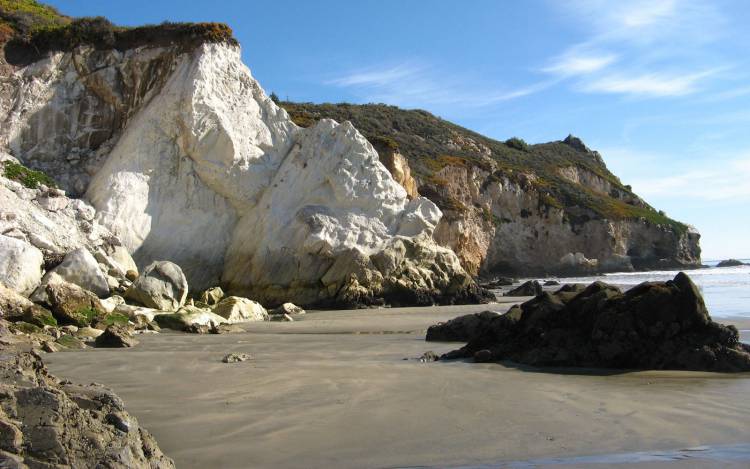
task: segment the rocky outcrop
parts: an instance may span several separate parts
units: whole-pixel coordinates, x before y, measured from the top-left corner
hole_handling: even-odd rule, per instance
[[[0,131],[0,145],[26,165],[52,174],[67,193],[84,196],[96,209],[94,221],[119,238],[141,268],[160,258],[181,265],[192,288],[201,290],[221,283],[230,293],[250,297],[270,305],[283,303],[348,305],[354,302],[417,301],[422,304],[481,300],[481,293],[450,250],[437,245],[431,237],[442,213],[430,200],[416,196],[406,166],[400,165],[402,187],[378,159],[377,153],[351,124],[326,120],[309,129],[300,129],[268,98],[240,60],[239,48],[230,43],[162,44],[152,47],[113,49],[79,46],[68,52],[58,52],[13,71],[0,94],[0,109],[8,116]],[[69,210],[72,204],[48,204],[52,211]]]
[[[561,141],[529,146],[518,139],[501,142],[476,134],[421,110],[406,110],[384,105],[317,104],[283,102],[293,119],[303,125],[312,125],[320,119],[350,120],[387,158],[396,152],[406,159],[419,193],[436,203],[444,214],[433,234],[438,243],[454,250],[470,274],[491,277],[499,274],[533,276],[551,274],[589,274],[597,272],[700,266],[699,234],[692,228],[669,218],[647,204],[608,170],[600,154],[591,150],[577,137],[569,136]]]
[[[673,280],[666,282],[646,282],[624,293],[614,286],[596,282],[584,288],[580,286],[566,286],[552,294],[546,292],[502,315],[484,313],[462,317],[430,328],[427,334],[428,340],[461,340],[469,343],[461,349],[447,354],[444,358],[474,357],[476,361],[496,361],[505,360],[537,366],[566,366],[629,369],[677,369],[731,372],[750,371],[750,346],[740,343],[737,328],[712,322],[698,289],[686,274],[680,272]]]
[[[174,463],[162,453],[153,437],[125,410],[122,400],[111,391],[97,384],[79,385],[60,380],[49,374],[40,357],[33,353],[10,353],[6,350],[0,356],[0,467],[39,467],[106,467],[116,469],[161,469],[174,468]]]
[[[717,265],[717,267],[733,267],[746,265],[748,265],[743,262],[736,259],[728,259],[720,261]]]

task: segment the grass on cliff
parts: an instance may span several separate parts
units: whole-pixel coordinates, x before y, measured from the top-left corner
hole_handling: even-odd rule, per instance
[[[679,233],[688,229],[685,225],[669,218],[647,205],[632,205],[606,194],[600,194],[568,180],[559,174],[560,168],[572,166],[584,169],[606,180],[619,192],[635,197],[630,187],[625,185],[607,169],[597,153],[585,151],[562,141],[531,145],[516,136],[503,142],[492,139],[444,120],[423,110],[406,110],[383,104],[358,105],[345,103],[333,104],[280,102],[298,126],[309,127],[322,118],[331,118],[339,122],[350,121],[378,150],[384,147],[384,141],[389,149],[398,149],[408,160],[413,174],[420,183],[419,193],[430,198],[444,210],[462,211],[468,209],[459,203],[446,197],[440,187],[449,183],[436,173],[447,166],[475,166],[490,172],[487,182],[496,182],[505,177],[525,185],[531,185],[539,194],[540,205],[563,209],[571,222],[575,223],[593,219],[643,219],[652,224],[670,226]],[[536,177],[529,180],[525,173],[533,173]],[[463,145],[455,145],[462,141],[474,141]],[[491,173],[492,165],[497,169]]]
[[[71,50],[80,45],[88,45],[101,49],[113,49],[124,50],[142,46],[163,46],[175,44],[190,47],[207,42],[212,43],[223,42],[237,44],[230,27],[221,23],[173,23],[167,22],[157,25],[148,25],[136,27],[123,27],[114,25],[104,17],[70,18],[61,14],[53,8],[32,0],[0,0],[0,44],[4,44],[6,62],[19,65],[27,64],[42,57],[50,52]]]
[[[29,189],[36,189],[41,183],[49,187],[56,187],[55,181],[48,175],[40,171],[30,169],[18,163],[11,161],[5,161],[3,164],[3,175],[7,178],[19,182]]]

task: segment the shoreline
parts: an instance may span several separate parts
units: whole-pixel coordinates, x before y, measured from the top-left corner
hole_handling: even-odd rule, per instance
[[[343,467],[476,466],[504,461],[656,451],[706,445],[740,444],[750,441],[750,402],[745,398],[750,390],[750,375],[663,371],[610,372],[578,370],[535,370],[500,364],[470,364],[462,362],[421,363],[417,358],[430,349],[440,354],[455,348],[456,343],[425,343],[424,332],[429,325],[461,315],[486,310],[502,311],[526,298],[518,297],[487,305],[368,309],[347,311],[312,311],[293,323],[260,322],[243,324],[244,333],[221,335],[164,334],[143,336],[140,346],[127,350],[98,349],[47,355],[44,360],[57,376],[82,382],[98,381],[113,388],[125,401],[128,409],[155,436],[165,454],[175,459],[178,467]],[[220,358],[229,352],[250,353],[255,359],[243,363],[224,365]],[[750,320],[737,317],[740,328],[750,328]]]

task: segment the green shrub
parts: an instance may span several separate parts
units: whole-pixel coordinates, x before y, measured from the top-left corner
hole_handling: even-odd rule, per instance
[[[503,142],[509,147],[521,151],[528,151],[529,147],[527,143],[522,139],[517,137],[513,137]]]
[[[5,161],[3,165],[4,167],[4,176],[9,179],[19,182],[28,188],[33,189],[37,188],[41,183],[49,187],[56,187],[56,184],[52,178],[40,171],[32,170],[18,163],[11,161]]]

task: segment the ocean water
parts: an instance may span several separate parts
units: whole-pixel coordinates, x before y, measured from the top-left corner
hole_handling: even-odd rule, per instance
[[[750,318],[750,265],[734,267],[715,267],[718,261],[704,261],[709,268],[685,271],[700,289],[710,313],[714,318],[731,317],[739,317]],[[557,279],[562,283],[589,283],[599,280],[616,285],[623,289],[627,289],[646,281],[664,281],[672,279],[680,271],[652,271],[648,272],[634,272],[612,273],[599,276],[563,278]],[[739,259],[744,262],[750,263],[750,259]]]

